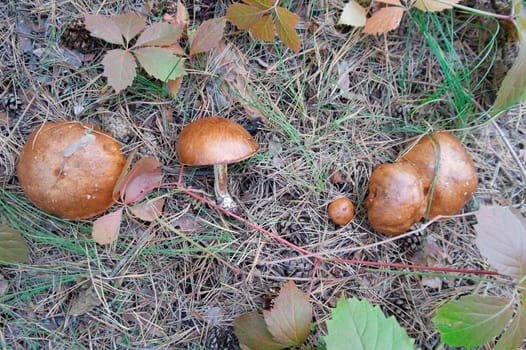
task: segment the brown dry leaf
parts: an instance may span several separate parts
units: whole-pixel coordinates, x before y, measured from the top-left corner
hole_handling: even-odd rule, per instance
[[[225,96],[227,101],[236,101],[240,102],[245,110],[247,118],[254,120],[258,120],[266,121],[263,115],[255,108],[250,105],[256,101],[255,95],[252,91],[250,84],[252,77],[248,67],[249,63],[246,57],[234,46],[221,41],[218,46],[211,53],[209,57],[209,65],[212,66],[212,71],[223,80],[220,89]],[[234,89],[234,93],[229,92]]]
[[[422,11],[427,12],[437,12],[452,8],[454,7],[449,4],[456,4],[461,0],[439,0],[441,1],[435,0],[416,0],[414,4],[414,8],[415,7]]]
[[[255,22],[263,15],[263,11],[259,7],[238,3],[234,3],[228,7],[228,8],[225,16],[230,22],[242,30],[246,30],[250,29]]]
[[[145,28],[146,24],[145,20],[140,16],[134,13],[127,13],[124,14],[112,16],[112,19],[119,28],[122,34],[127,41],[129,41],[141,32]]]
[[[166,83],[168,89],[174,98],[177,96],[180,89],[182,85],[183,79],[183,77],[180,77],[174,80],[168,80]]]
[[[163,208],[165,199],[161,197],[162,198],[157,198],[139,203],[129,207],[130,212],[141,220],[149,222],[153,222],[162,215]]]
[[[435,267],[442,267],[449,266],[452,260],[448,253],[441,247],[437,244],[436,239],[431,236],[427,236],[423,245],[423,250],[415,254],[412,259],[416,264],[421,265]],[[443,279],[439,277],[429,276],[422,276],[421,283],[424,286],[433,289],[441,289],[442,285]]]
[[[193,35],[190,40],[190,46],[189,51],[190,55],[195,55],[195,54],[208,51],[217,46],[218,46],[223,36],[224,29],[226,24],[226,18],[214,18],[205,21],[198,27]]]
[[[386,7],[382,8],[376,12],[368,19],[364,28],[362,32],[365,33],[372,34],[385,33],[398,27],[402,18],[404,11],[403,7],[397,7],[393,6],[391,7]]]
[[[0,274],[0,297],[6,293],[9,287],[9,285],[8,283],[2,274]]]
[[[177,228],[181,231],[199,231],[203,230],[203,226],[195,219],[195,217],[190,214],[187,213],[170,222],[173,226]]]
[[[92,14],[84,14],[84,22],[86,29],[90,32],[91,36],[99,38],[111,43],[119,45],[123,45],[124,43],[122,34],[118,25],[110,18],[102,15]]]
[[[120,229],[120,225],[122,218],[123,208],[119,208],[119,209],[113,212],[100,217],[95,220],[93,224],[92,233],[92,237],[95,242],[101,245],[109,244],[116,240],[119,234]]]
[[[102,303],[94,289],[91,287],[80,292],[73,300],[70,304],[68,310],[68,314],[72,316],[79,316],[84,314],[90,311]]]
[[[110,86],[114,88],[116,93],[118,93],[132,84],[136,74],[136,68],[137,66],[134,58],[130,52],[120,49],[114,49],[107,52],[102,61],[104,68],[103,74],[107,79]]]

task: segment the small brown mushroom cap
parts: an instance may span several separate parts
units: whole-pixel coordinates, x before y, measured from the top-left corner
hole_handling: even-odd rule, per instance
[[[417,169],[410,163],[386,163],[380,165],[374,169],[371,175],[369,185],[369,193],[365,203],[365,206],[368,212],[368,220],[371,226],[376,230],[382,233],[396,235],[406,232],[411,226],[422,218],[424,214],[425,204],[424,186],[420,175]]]
[[[341,197],[331,202],[328,206],[328,216],[335,224],[340,225],[345,225],[349,223],[353,219],[354,215],[354,205],[350,199],[345,197]]]
[[[91,124],[84,124],[77,122],[60,122],[58,123],[46,123],[31,134],[21,152],[17,167],[17,176],[26,195],[36,206],[49,213],[68,219],[82,219],[89,218],[103,212],[116,202],[112,197],[113,188],[125,164],[125,159],[120,150],[119,144],[110,136]]]
[[[424,137],[410,150],[400,158],[400,162],[410,162],[417,167],[423,178],[426,193],[433,194],[429,214],[430,218],[440,215],[454,215],[458,213],[472,196],[478,186],[477,174],[473,161],[457,138],[447,132],[439,131]],[[435,175],[435,166],[439,166],[436,176],[436,182],[433,190],[432,185]],[[437,154],[441,154],[437,165]]]
[[[197,120],[186,126],[179,135],[177,148],[180,162],[187,165],[199,166],[203,165],[226,164],[233,163],[244,160],[251,157],[258,150],[259,146],[247,130],[237,123],[228,119],[214,116]]]

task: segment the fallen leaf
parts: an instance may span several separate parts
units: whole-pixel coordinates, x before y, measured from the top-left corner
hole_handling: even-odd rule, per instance
[[[339,24],[354,26],[365,26],[367,18],[366,17],[366,12],[365,8],[355,1],[349,1],[344,7],[338,23]]]
[[[232,3],[228,8],[225,16],[230,22],[242,30],[248,30],[258,19],[262,17],[263,12],[259,7],[238,3]]]
[[[105,40],[107,42],[120,45],[124,45],[123,37],[119,27],[111,18],[105,16],[93,14],[84,14],[84,20],[85,28],[89,31],[92,36]]]
[[[92,237],[95,242],[101,245],[105,245],[114,242],[117,238],[119,234],[121,221],[122,220],[123,208],[119,208],[119,209],[113,212],[100,217],[95,220],[93,224],[92,231]]]
[[[264,10],[271,8],[274,4],[275,0],[241,0],[247,4],[256,6]]]
[[[291,12],[286,9],[281,7],[276,7],[276,31],[279,37],[288,48],[297,53],[299,53],[301,43],[299,36],[296,32],[295,29],[299,22],[299,18],[296,14]]]
[[[175,227],[182,231],[199,231],[203,230],[203,226],[197,221],[195,217],[190,214],[186,213],[185,214],[178,217],[174,220],[171,221],[170,224]]]
[[[130,212],[135,216],[144,221],[150,222],[154,221],[162,215],[163,207],[166,199],[162,198],[156,198],[151,200],[147,200],[143,202],[129,207]]]
[[[309,333],[312,316],[312,307],[308,300],[308,296],[297,288],[293,281],[288,281],[282,288],[278,296],[274,301],[274,305],[272,309],[263,311],[265,322],[269,331],[275,340],[282,344],[286,345],[287,347],[300,345],[304,343]]]
[[[9,288],[9,284],[6,280],[2,274],[0,274],[0,297],[1,297],[6,293]]]
[[[493,350],[498,350],[519,349],[523,341],[526,337],[526,305],[522,304],[518,310],[510,325],[508,326],[506,330],[499,338],[498,343],[494,346]]]
[[[111,18],[115,24],[119,27],[120,31],[126,40],[129,41],[139,34],[145,27],[146,25],[144,18],[134,13],[128,13],[126,14],[116,15]]]
[[[170,45],[180,39],[182,32],[182,28],[178,26],[168,23],[164,22],[160,22],[154,24],[143,31],[132,48],[135,48],[145,46],[166,46]]]
[[[478,223],[474,226],[477,236],[475,242],[481,253],[488,261],[499,273],[513,277],[520,281],[526,274],[526,219],[516,210],[495,205],[493,206],[481,206],[480,210],[475,213]]]
[[[501,333],[513,314],[513,303],[507,298],[489,296],[467,295],[457,300],[448,302],[439,308],[432,320],[435,327],[440,331],[442,340],[450,346],[470,348],[480,346],[488,342]]]
[[[285,348],[286,346],[274,340],[271,333],[268,330],[262,315],[256,311],[245,313],[235,318],[233,323],[235,335],[238,339],[242,349],[259,350],[280,350]]]
[[[173,98],[176,98],[180,89],[182,85],[183,79],[183,77],[178,77],[180,78],[166,80],[168,81],[166,83],[168,89],[172,95]]]
[[[450,4],[455,4],[459,2],[461,0],[416,0],[414,4],[414,8],[415,7],[422,11],[427,12],[437,12],[452,8],[454,7]]]
[[[161,167],[161,163],[154,157],[143,157],[136,162],[128,173],[126,178],[123,182],[120,189],[121,198],[125,204],[129,204],[141,199],[154,189],[158,188],[161,182],[163,174]]]
[[[20,233],[16,230],[4,224],[0,224],[0,263],[25,263],[29,262],[29,247],[24,239]]]
[[[223,36],[224,30],[226,23],[226,18],[214,18],[205,21],[198,27],[193,35],[190,40],[190,46],[189,51],[190,55],[194,55],[198,53],[205,52],[213,48],[218,46],[219,43]]]
[[[362,32],[370,34],[387,33],[387,32],[397,28],[399,25],[404,13],[404,9],[402,7],[391,6],[387,7],[384,7],[375,12],[367,21],[365,26]]]
[[[114,49],[107,52],[102,61],[104,68],[103,74],[107,79],[110,86],[114,88],[116,93],[118,93],[132,84],[136,74],[136,63],[134,57],[127,51],[120,49]]]
[[[82,291],[73,299],[68,308],[68,314],[72,316],[79,316],[84,314],[92,310],[98,306],[102,303],[94,289],[95,288],[89,288]]]
[[[272,42],[275,36],[274,27],[274,23],[272,19],[271,15],[265,15],[258,19],[253,25],[250,30],[250,34],[251,33],[255,39],[264,41],[268,42]]]
[[[134,49],[133,51],[137,59],[146,72],[161,81],[172,80],[182,76],[186,74],[182,57],[175,55],[170,49],[159,47],[141,47],[143,48]]]

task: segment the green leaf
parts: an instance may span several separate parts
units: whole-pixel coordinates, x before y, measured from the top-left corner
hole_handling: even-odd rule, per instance
[[[120,31],[126,40],[129,41],[141,32],[145,28],[146,24],[145,20],[140,16],[134,13],[128,13],[124,14],[112,16],[112,19],[117,26],[119,27]]]
[[[279,295],[274,301],[274,306],[270,311],[264,310],[264,319],[269,331],[273,336],[276,341],[289,347],[300,345],[305,342],[309,333],[312,316],[312,308],[308,300],[308,296],[297,288],[293,282],[289,280],[280,291]]]
[[[163,81],[172,80],[178,77],[185,75],[183,60],[180,56],[175,55],[170,49],[157,47],[145,47],[143,48],[135,49],[133,51],[142,67],[151,75],[158,79]]]
[[[226,23],[226,19],[222,18],[218,18],[216,19],[210,19],[205,21],[197,28],[190,41],[190,46],[189,51],[190,55],[194,55],[201,52],[205,52],[209,50],[218,46],[223,35]]]
[[[444,342],[451,346],[463,346],[468,348],[482,345],[488,342],[501,333],[512,316],[513,308],[513,302],[508,298],[489,296],[468,295],[462,297],[457,301],[451,301],[441,306],[437,311],[435,316],[432,321],[441,334]]]
[[[115,49],[107,52],[102,61],[104,68],[103,74],[108,80],[108,84],[114,88],[117,94],[121,91],[132,84],[136,74],[136,68],[137,66],[134,57],[127,51],[120,49]]]
[[[228,7],[225,17],[233,24],[242,30],[248,30],[256,21],[262,17],[263,13],[260,9],[254,6],[247,5],[238,3],[234,3]]]
[[[360,300],[353,298],[347,299],[342,296],[338,302],[336,308],[331,310],[331,319],[326,322],[328,334],[324,339],[328,350],[414,350],[414,340],[409,337],[403,328],[399,325],[394,317],[386,318],[378,306],[374,307],[365,300]]]
[[[521,103],[526,99],[526,7],[521,0],[513,0],[513,8],[516,15],[514,23],[518,32],[520,49],[514,63],[506,75],[497,93],[497,97],[492,108],[492,114],[497,115],[513,105]]]
[[[111,18],[102,15],[84,14],[84,22],[86,29],[90,32],[91,36],[99,38],[104,40],[107,42],[120,45],[124,45],[123,37],[119,27]]]
[[[256,311],[245,313],[235,318],[233,324],[235,333],[242,348],[254,350],[280,350],[286,348],[287,346],[279,343],[273,339],[272,335],[268,330],[263,316]]]
[[[496,205],[490,206],[481,206],[480,210],[475,213],[478,223],[474,226],[477,236],[475,242],[481,253],[498,272],[515,278],[519,281],[526,273],[526,219],[516,210]]]
[[[6,225],[0,224],[0,263],[25,263],[29,262],[29,248],[25,240],[19,232],[13,229]]]
[[[522,304],[513,320],[505,332],[503,333],[498,342],[492,350],[497,350],[518,349],[526,337],[526,306]]]
[[[296,33],[295,28],[299,21],[299,17],[295,14],[282,7],[276,7],[276,30],[279,37],[288,48],[297,53],[299,52],[301,46],[299,35]]]
[[[182,29],[178,26],[169,23],[164,22],[160,23],[156,23],[146,29],[139,37],[133,48],[144,46],[167,46],[172,44],[176,42],[180,39],[182,33]]]

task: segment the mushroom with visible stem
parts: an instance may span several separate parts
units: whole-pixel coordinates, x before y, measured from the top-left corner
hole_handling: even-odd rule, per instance
[[[238,212],[238,205],[228,191],[228,164],[235,163],[249,158],[253,156],[259,147],[253,138],[242,126],[235,122],[225,118],[214,116],[195,121],[185,127],[180,133],[177,146],[180,162],[186,165],[195,166],[213,165],[215,178],[214,189],[216,200],[219,206],[227,210],[234,212]]]

